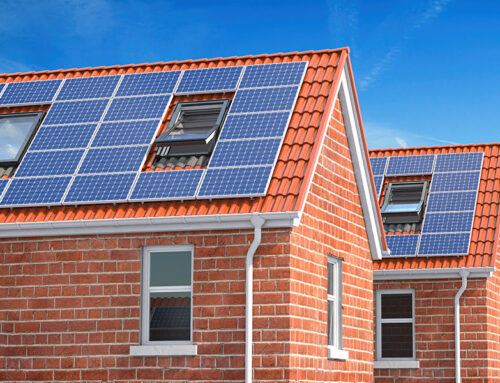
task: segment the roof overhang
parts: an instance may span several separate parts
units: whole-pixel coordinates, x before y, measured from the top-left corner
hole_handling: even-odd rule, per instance
[[[491,277],[496,268],[492,267],[473,267],[471,268],[452,268],[430,269],[409,269],[387,270],[374,270],[373,277],[375,281],[394,280],[412,280],[443,279],[462,279],[460,271],[469,271],[469,278],[486,278]]]

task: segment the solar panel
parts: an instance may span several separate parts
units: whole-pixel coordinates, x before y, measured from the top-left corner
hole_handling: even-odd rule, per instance
[[[103,121],[139,120],[137,119],[161,119],[170,100],[170,95],[163,95],[161,96],[147,96],[123,98],[114,98]]]
[[[121,173],[117,174],[109,174],[91,175],[77,176],[64,200],[64,203],[77,203],[94,202],[117,201],[122,201],[126,200],[127,196],[134,181],[136,173]]]
[[[263,166],[261,167],[229,168],[224,168],[208,169],[202,182],[198,197],[218,197],[229,196],[231,197],[253,195],[261,195],[265,193],[267,184],[273,170],[273,166]]]
[[[378,194],[376,195],[380,195],[380,194],[384,179],[384,176],[374,176],[375,188],[375,192]]]
[[[442,172],[465,171],[469,171],[480,170],[482,166],[483,154],[482,152],[478,153],[465,153],[443,154],[438,155],[436,162],[435,172]]]
[[[438,173],[434,174],[431,185],[431,192],[452,191],[477,191],[479,180],[480,172],[457,172],[455,173]]]
[[[176,93],[186,93],[231,90],[235,90],[237,86],[243,67],[238,67],[210,68],[204,69],[186,70],[183,75],[176,91]]]
[[[274,137],[282,137],[287,128],[287,125],[290,114],[289,112],[273,112],[271,113],[232,115],[228,115],[219,138],[220,140],[233,139],[255,138]]]
[[[377,158],[370,158],[371,165],[372,169],[372,173],[375,175],[384,175],[387,161],[387,157],[379,157]]]
[[[170,71],[168,72],[157,72],[125,75],[120,85],[116,94],[117,97],[124,96],[153,95],[151,94],[163,94],[172,93],[178,80],[181,71]]]
[[[395,176],[393,175],[431,174],[433,166],[434,160],[435,155],[419,155],[415,156],[409,156],[389,157],[389,163],[387,168],[386,175]]]
[[[79,148],[86,148],[98,124],[82,124],[80,125],[66,125],[48,126],[42,125],[38,131],[33,141],[30,146],[30,150],[62,149]]]
[[[3,192],[9,181],[9,179],[0,179],[0,196],[1,196]],[[1,88],[0,86],[0,90],[1,92]]]
[[[59,102],[53,104],[45,119],[44,124],[45,125],[77,123],[82,123],[99,122],[109,101],[107,100],[93,100],[89,101],[81,101]]]
[[[460,212],[438,213],[427,213],[424,222],[422,232],[427,233],[439,233],[462,232],[471,232],[474,214],[475,212],[472,211],[468,212]]]
[[[62,80],[47,80],[45,81],[33,81],[9,83],[6,89],[0,99],[0,104],[6,105],[11,104],[43,103],[52,101],[60,85]]]
[[[0,204],[1,206],[22,205],[40,205],[55,204],[59,203],[72,177],[68,176],[67,177],[25,178],[13,178]]]
[[[107,76],[87,77],[66,79],[57,97],[57,100],[72,100],[98,98],[107,98],[111,97],[121,76],[116,75],[114,76]]]
[[[30,177],[56,175],[70,175],[74,173],[85,150],[81,149],[79,150],[62,150],[58,151],[30,152],[26,153],[15,175],[16,178],[23,177]]]
[[[307,64],[307,62],[294,62],[290,63],[267,64],[247,66],[240,85],[239,88],[264,87],[287,85],[293,85],[300,84]]]
[[[386,238],[388,247],[390,250],[390,256],[413,256],[416,254],[419,236],[420,235],[387,235]]]
[[[0,96],[1,98],[2,92],[4,89],[6,85],[5,84],[1,84],[0,82]]]
[[[426,212],[462,211],[470,211],[475,209],[476,199],[477,194],[474,190],[470,192],[460,192],[430,193],[428,199]]]
[[[89,149],[89,150],[78,172],[80,174],[106,173],[117,172],[139,171],[143,160],[149,148],[148,146],[135,146],[133,147],[103,148],[97,149]]]
[[[193,198],[195,194],[204,171],[202,170],[175,170],[171,171],[146,172],[141,173],[132,193],[130,199],[133,200],[152,200],[182,198]]]
[[[292,108],[296,98],[298,87],[294,86],[292,87],[270,88],[247,89],[238,91],[235,96],[230,111],[231,114],[240,113],[273,111],[282,111],[289,110]]]
[[[260,139],[256,140],[224,141],[219,141],[217,144],[217,149],[213,154],[209,166],[210,168],[217,167],[239,166],[254,165],[265,165],[274,163],[279,147],[281,143],[281,139]]]
[[[137,121],[108,123],[102,123],[92,143],[91,147],[108,146],[135,145],[150,144],[155,135],[161,120],[147,120],[145,121]]]
[[[452,234],[422,234],[419,248],[418,255],[460,255],[468,253],[470,233],[454,233]]]

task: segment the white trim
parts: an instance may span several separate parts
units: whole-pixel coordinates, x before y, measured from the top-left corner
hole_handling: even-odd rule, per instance
[[[432,269],[410,269],[388,270],[375,270],[373,273],[373,278],[375,281],[380,280],[404,280],[427,279],[451,279],[462,278],[460,273],[463,271],[467,271],[470,273],[469,278],[486,278],[491,277],[496,268],[492,267],[478,267],[476,268],[454,268]]]
[[[348,360],[349,356],[349,352],[345,350],[339,350],[332,346],[328,346],[328,359],[340,360],[344,361]]]
[[[330,345],[330,339],[328,339],[328,347],[342,352],[342,260],[332,256],[328,256],[328,265],[332,264],[333,281],[337,283],[332,284],[333,290],[331,295],[327,290],[327,303],[329,307],[332,301],[334,309],[333,318],[333,323],[330,322],[330,316],[327,317],[328,333],[333,330],[333,343]],[[331,275],[327,270],[327,281],[329,285]]]
[[[129,356],[133,356],[197,356],[197,345],[141,345],[139,346],[130,346]]]
[[[389,361],[386,360],[382,361],[374,361],[374,368],[377,369],[416,369],[420,368],[419,361]]]

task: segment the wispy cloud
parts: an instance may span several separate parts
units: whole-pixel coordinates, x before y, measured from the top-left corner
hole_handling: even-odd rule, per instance
[[[24,72],[28,72],[36,70],[37,69],[33,66],[25,64],[24,63],[9,59],[0,57],[0,73],[11,73]]]

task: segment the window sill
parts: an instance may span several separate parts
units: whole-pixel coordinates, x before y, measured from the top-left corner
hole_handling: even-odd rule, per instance
[[[141,345],[137,346],[130,346],[130,355],[133,356],[193,356],[197,355],[197,345]]]
[[[377,369],[418,369],[419,367],[419,361],[407,360],[395,360],[393,361],[385,360],[383,361],[375,361],[374,364],[374,368]]]
[[[349,356],[348,351],[344,350],[340,350],[332,347],[328,347],[328,359],[338,360],[342,360],[343,361],[348,360]]]

